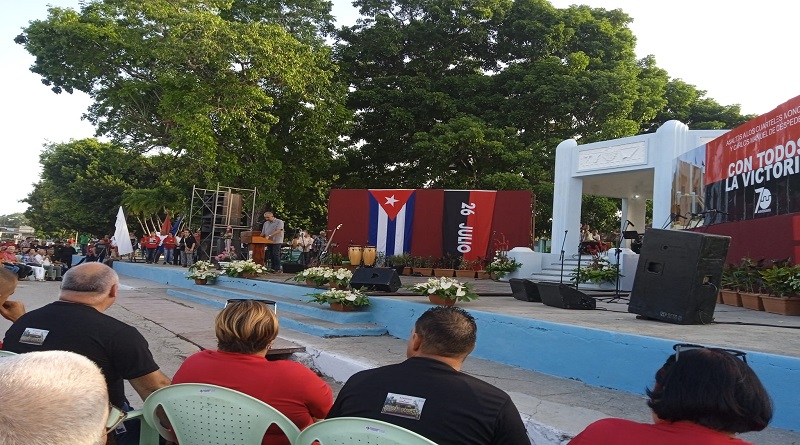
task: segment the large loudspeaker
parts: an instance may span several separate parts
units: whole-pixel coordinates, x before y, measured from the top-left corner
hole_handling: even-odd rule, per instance
[[[687,231],[649,229],[645,232],[642,248],[631,294],[628,311],[650,318],[677,324],[706,324],[712,321],[721,277],[731,237],[712,235]]]
[[[379,268],[359,267],[354,273],[350,281],[351,288],[356,289],[365,288],[369,290],[374,290],[386,292],[396,292],[401,286],[400,278],[394,268]]]
[[[578,309],[591,310],[596,309],[596,302],[593,298],[570,286],[557,283],[536,282],[542,303],[548,306],[556,307],[566,309]]]
[[[512,292],[512,296],[516,299],[529,302],[540,302],[542,301],[536,285],[533,281],[527,279],[512,278],[509,281]]]

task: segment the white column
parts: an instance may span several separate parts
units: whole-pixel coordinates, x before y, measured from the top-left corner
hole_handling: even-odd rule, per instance
[[[656,132],[656,145],[657,149],[652,152],[654,159],[652,163],[654,167],[653,212],[653,228],[660,228],[670,216],[671,211],[672,183],[674,175],[673,170],[673,164],[676,158],[688,150],[688,127],[679,121],[671,120],[662,125]]]
[[[576,163],[575,158],[577,154],[577,142],[571,138],[560,143],[556,149],[554,190],[553,195],[552,235],[551,253],[560,253],[562,244],[565,238],[565,231],[567,231],[564,245],[565,255],[577,254],[580,240],[580,223],[583,179],[573,177]]]

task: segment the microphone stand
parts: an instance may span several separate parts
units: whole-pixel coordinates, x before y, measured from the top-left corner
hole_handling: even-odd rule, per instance
[[[610,303],[623,298],[620,294],[620,279],[621,267],[620,263],[621,249],[621,244],[625,238],[624,237],[624,233],[630,223],[626,220],[620,235],[617,245],[615,249],[616,271],[617,271],[615,283],[615,290],[614,297],[608,300],[607,302]]]
[[[568,231],[569,230],[565,230],[564,238],[562,242],[562,245],[560,253],[560,261],[561,267],[560,280],[560,284],[563,284],[563,276],[564,268],[565,256],[565,252],[564,248]]]

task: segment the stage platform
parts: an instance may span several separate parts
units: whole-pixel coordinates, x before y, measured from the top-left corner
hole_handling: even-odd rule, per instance
[[[627,311],[626,301],[608,302],[598,301],[598,310],[568,310],[513,299],[508,282],[470,280],[481,297],[475,301],[457,304],[475,315],[479,328],[478,344],[473,356],[500,363],[555,376],[577,380],[591,385],[639,394],[652,382],[653,373],[659,368],[675,343],[686,342],[740,349],[748,352],[748,361],[765,384],[774,399],[776,409],[773,426],[800,432],[800,421],[796,415],[800,407],[800,390],[796,384],[800,379],[800,317],[788,317],[717,304],[714,322],[708,325],[678,325],[639,319]],[[338,323],[338,314],[307,302],[314,288],[294,283],[289,274],[267,275],[257,279],[220,278],[214,286],[198,286],[185,278],[186,269],[181,267],[114,262],[114,268],[121,274],[163,283],[182,288],[187,298],[199,300],[206,298],[213,304],[238,292],[277,300],[282,325],[292,329],[292,312],[319,310],[329,323]],[[384,330],[391,335],[406,340],[417,317],[431,306],[425,298],[402,290],[396,293],[369,292],[373,304],[352,322]],[[401,280],[404,287],[427,278],[402,276]]]

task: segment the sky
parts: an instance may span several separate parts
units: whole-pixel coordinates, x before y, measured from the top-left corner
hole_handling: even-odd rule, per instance
[[[788,0],[675,0],[665,1],[643,0],[550,0],[555,7],[564,8],[577,3],[605,9],[621,9],[634,19],[630,27],[637,38],[636,56],[654,55],[658,66],[666,70],[671,77],[681,79],[707,92],[709,97],[724,105],[740,104],[744,114],[763,114],[800,93],[800,59],[796,54],[796,21],[800,14],[800,2]],[[0,111],[0,127],[7,143],[1,148],[4,171],[4,186],[0,196],[0,215],[24,211],[28,205],[20,202],[30,193],[40,174],[39,158],[43,145],[94,136],[94,127],[80,118],[92,101],[84,93],[54,95],[42,82],[39,76],[28,71],[34,58],[12,40],[29,21],[47,18],[47,4],[78,9],[79,0],[0,0],[3,13],[0,17],[0,86],[5,105]],[[349,0],[333,0],[333,13],[340,25],[353,25],[359,16]]]

